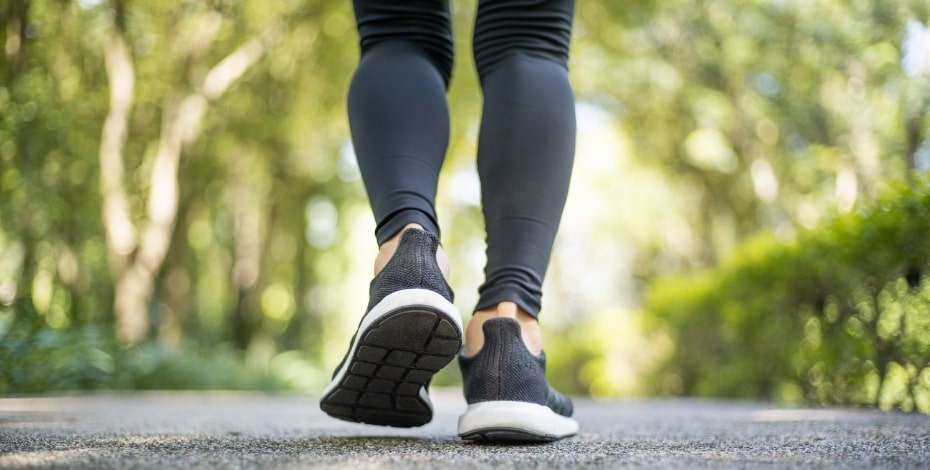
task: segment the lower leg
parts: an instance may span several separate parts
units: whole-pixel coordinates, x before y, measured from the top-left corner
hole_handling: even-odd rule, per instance
[[[362,177],[377,222],[376,235],[381,245],[408,223],[417,223],[438,235],[435,210],[433,206],[438,178],[448,142],[448,112],[445,97],[445,86],[441,75],[419,47],[409,42],[396,41],[378,45],[364,54],[351,83],[348,96],[348,113],[353,143]]]
[[[517,319],[521,325],[524,341],[531,353],[541,352],[541,341],[537,319],[541,305],[541,287],[567,195],[574,154],[575,136],[574,98],[567,74],[568,46],[574,7],[574,0],[548,0],[534,3],[532,8],[521,2],[480,0],[476,23],[473,49],[484,96],[484,103],[478,148],[478,169],[481,180],[483,208],[487,231],[487,264],[476,312],[466,332],[466,352],[472,354],[480,350],[484,342],[482,326],[486,320],[502,316]]]
[[[416,2],[385,2],[381,0],[353,0],[362,56],[349,87],[347,108],[353,144],[360,170],[377,224],[376,235],[379,245],[383,245],[408,224],[414,223],[434,234],[439,234],[434,206],[437,180],[445,155],[449,134],[449,119],[445,93],[453,65],[453,35],[448,0],[423,0]]]
[[[574,118],[573,97],[565,68],[551,62],[523,55],[513,55],[485,79],[485,105],[479,145],[479,174],[482,180],[482,197],[487,228],[488,262],[475,316],[466,333],[466,353],[478,352],[483,342],[481,325],[485,319],[503,315],[520,320],[524,338],[531,352],[539,353],[542,342],[536,318],[541,307],[541,288],[567,194],[574,152]]]

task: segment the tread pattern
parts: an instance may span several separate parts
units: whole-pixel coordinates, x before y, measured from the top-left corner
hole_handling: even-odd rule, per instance
[[[421,426],[432,419],[431,405],[420,397],[420,389],[427,384],[434,374],[451,361],[460,350],[462,342],[461,333],[444,314],[429,306],[407,306],[388,314],[362,332],[355,353],[343,367],[348,368],[340,383],[321,400],[321,408],[328,414],[339,419],[369,424],[402,427]]]

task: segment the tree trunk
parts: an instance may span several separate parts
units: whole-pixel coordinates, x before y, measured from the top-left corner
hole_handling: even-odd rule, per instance
[[[129,259],[136,244],[136,229],[130,218],[127,196],[122,182],[125,171],[122,152],[128,135],[128,125],[133,103],[135,76],[133,61],[121,29],[117,28],[106,43],[104,52],[110,96],[109,110],[103,126],[99,156],[102,199],[102,216],[105,227],[109,266],[118,294],[137,282],[138,277],[128,271]],[[118,335],[122,339],[135,337],[139,331],[144,331],[148,319],[131,317],[128,312],[115,308]]]
[[[9,70],[11,77],[16,77],[22,72],[24,65],[25,50],[26,42],[26,32],[28,24],[30,2],[27,0],[11,0],[5,10],[9,12],[8,20],[4,26],[6,30],[6,37],[3,43]]]
[[[114,307],[118,339],[125,344],[138,343],[149,331],[149,306],[157,274],[167,255],[177,217],[179,186],[179,167],[183,149],[199,137],[201,123],[208,107],[208,101],[222,96],[264,53],[264,44],[273,34],[266,34],[246,42],[209,70],[195,91],[186,95],[174,94],[166,98],[157,153],[152,162],[146,216],[139,229],[132,223],[122,182],[125,174],[122,152],[128,133],[128,124],[132,103],[134,78],[132,57],[127,48],[120,25],[121,2],[117,2],[117,27],[105,50],[110,92],[110,109],[104,126],[100,151],[101,177],[104,205],[104,219],[111,270],[115,284]],[[190,58],[203,58],[218,29],[222,18],[217,14],[208,14],[201,23],[200,28],[185,48]]]

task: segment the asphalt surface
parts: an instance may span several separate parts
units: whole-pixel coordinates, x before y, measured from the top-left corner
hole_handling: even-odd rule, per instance
[[[483,445],[460,441],[455,434],[456,419],[466,405],[456,390],[433,391],[437,413],[432,423],[417,429],[398,429],[346,423],[329,418],[319,411],[315,397],[232,393],[156,393],[0,399],[0,468],[553,468],[606,468],[629,467],[673,468],[840,467],[930,468],[930,416],[849,409],[788,409],[757,403],[672,400],[612,401],[576,400],[576,417],[582,426],[578,436],[551,444],[521,445]]]

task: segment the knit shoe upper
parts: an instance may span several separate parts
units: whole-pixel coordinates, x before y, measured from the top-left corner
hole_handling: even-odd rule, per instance
[[[577,432],[577,423],[570,418],[573,412],[572,401],[548,385],[545,374],[545,354],[534,355],[526,347],[523,341],[520,324],[516,320],[508,318],[497,318],[486,321],[482,326],[485,344],[475,356],[459,355],[459,362],[463,378],[464,392],[469,409],[459,420],[459,435],[466,439],[501,441],[539,440],[546,441],[562,438]]]
[[[408,229],[402,234],[396,251],[385,267],[371,282],[369,304],[345,357],[334,373],[332,381],[323,392],[320,408],[328,414],[339,419],[372,424],[405,427],[417,426],[430,422],[432,415],[432,406],[427,391],[427,385],[433,375],[452,359],[461,346],[462,328],[460,316],[452,303],[453,295],[436,262],[438,238],[422,230]]]
[[[453,291],[446,281],[436,261],[436,256],[439,245],[439,240],[436,236],[426,231],[414,229],[409,229],[402,233],[395,253],[378,275],[374,277],[370,284],[369,291],[369,302],[366,311],[370,311],[387,296],[395,292],[406,289],[426,289],[434,291],[451,303],[454,299]]]

